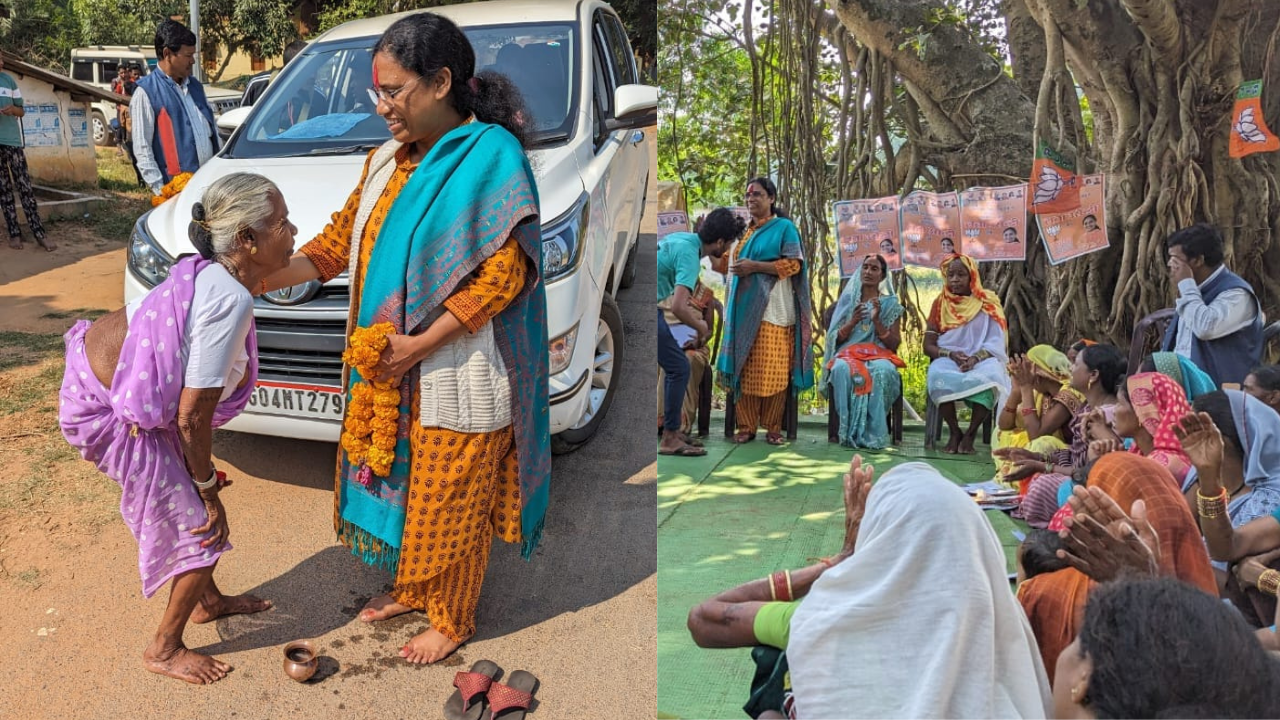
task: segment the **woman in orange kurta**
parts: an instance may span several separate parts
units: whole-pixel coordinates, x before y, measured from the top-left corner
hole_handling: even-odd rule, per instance
[[[545,302],[538,273],[536,206],[522,205],[493,223],[509,229],[482,245],[490,254],[465,266],[474,268],[448,290],[447,297],[413,330],[391,336],[379,364],[380,380],[400,379],[402,398],[399,431],[408,437],[375,501],[349,480],[353,469],[340,449],[334,520],[339,539],[368,563],[395,570],[393,592],[371,599],[359,618],[371,623],[415,610],[425,612],[432,626],[400,648],[400,656],[418,664],[440,661],[474,633],[476,610],[494,533],[507,542],[524,542],[527,558],[540,530],[540,514],[530,533],[527,477],[532,463],[543,487],[533,486],[545,507],[546,457],[523,441],[536,431],[523,406],[539,400],[523,398],[516,380],[510,393],[507,424],[491,431],[467,432],[452,429],[471,422],[463,405],[452,406],[458,393],[430,384],[427,366],[463,337],[476,337],[515,303]],[[394,25],[374,49],[374,71],[379,113],[390,122],[394,140],[369,155],[360,183],[323,232],[300,249],[290,269],[269,280],[267,289],[292,285],[313,277],[326,281],[349,269],[352,303],[349,326],[371,315],[369,283],[385,281],[367,270],[388,256],[382,243],[403,243],[404,208],[422,199],[424,184],[443,177],[439,197],[448,197],[450,183],[514,141],[506,132],[521,133],[518,98],[508,80],[487,74],[470,78],[475,58],[445,59],[435,76],[401,64],[395,33],[419,47],[457,47],[457,43],[432,43],[428,33],[458,28],[434,15],[418,24],[414,15]],[[402,512],[383,523],[367,523],[345,511],[352,502],[369,504],[380,501]],[[538,366],[537,357],[506,360],[512,377],[529,373],[520,364]],[[495,101],[485,95],[505,94],[493,127],[477,121],[483,113],[494,113]],[[417,288],[408,287],[386,304],[402,312]],[[451,260],[440,255],[424,269],[407,268],[409,285],[430,273],[432,264]],[[490,227],[476,216],[483,229],[463,228],[470,238]],[[468,217],[472,209],[458,206],[453,215]],[[436,208],[427,208],[423,226],[429,223]],[[545,336],[540,347],[542,365],[546,363]],[[446,243],[445,255],[462,251]],[[403,529],[390,538],[386,527],[399,528]],[[544,367],[540,393],[547,392]],[[459,171],[448,164],[471,163]],[[519,193],[532,198],[532,186]]]
[[[782,423],[787,394],[813,386],[809,292],[799,235],[791,221],[776,209],[776,189],[771,181],[763,177],[752,180],[747,187],[747,207],[752,217],[747,233],[731,252],[729,268],[731,276],[725,320],[725,331],[717,366],[723,382],[734,395],[737,431],[733,440],[739,444],[753,440],[760,425],[766,427],[766,441],[773,445],[783,445]]]

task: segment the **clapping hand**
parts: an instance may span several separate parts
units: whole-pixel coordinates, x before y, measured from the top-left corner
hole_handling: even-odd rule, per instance
[[[1280,555],[1280,547],[1269,552],[1254,556],[1246,557],[1234,566],[1233,572],[1243,588],[1255,588],[1261,575]]]
[[[1010,366],[1010,373],[1014,382],[1021,388],[1029,388],[1033,386],[1035,381],[1034,376],[1034,365],[1024,356],[1020,356],[1011,361]]]
[[[1220,431],[1207,413],[1192,413],[1186,415],[1174,425],[1173,430],[1200,477],[1209,476],[1217,479],[1223,460],[1223,439]]]
[[[1087,456],[1090,462],[1094,461],[1106,454],[1120,450],[1124,446],[1114,438],[1099,440],[1094,440],[1089,443]]]
[[[1075,487],[1069,501],[1074,515],[1064,520],[1065,529],[1059,533],[1066,548],[1057,552],[1059,557],[1097,582],[1106,582],[1130,571],[1152,576],[1158,575],[1160,550],[1157,534],[1147,518],[1145,503],[1141,499],[1134,502],[1128,515],[1110,496],[1098,488]]]
[[[871,489],[874,476],[874,467],[870,465],[864,466],[861,455],[854,455],[849,470],[843,477],[846,533],[840,559],[850,556],[854,551],[861,522],[865,513],[868,496]]]
[[[859,303],[855,308],[849,321],[850,326],[854,325],[868,317],[868,309],[866,304]]]

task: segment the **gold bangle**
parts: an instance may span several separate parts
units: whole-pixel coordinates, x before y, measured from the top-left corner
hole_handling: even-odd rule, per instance
[[[789,569],[785,573],[787,588],[787,600],[789,601],[794,600],[794,593],[792,587],[792,580],[791,575]]]
[[[1277,596],[1280,585],[1280,571],[1272,569],[1266,569],[1260,576],[1257,582],[1257,587],[1260,591],[1273,596]]]
[[[1225,488],[1218,494],[1211,497],[1206,497],[1197,488],[1197,509],[1200,516],[1209,519],[1214,519],[1222,517],[1227,514],[1227,505],[1228,495]]]

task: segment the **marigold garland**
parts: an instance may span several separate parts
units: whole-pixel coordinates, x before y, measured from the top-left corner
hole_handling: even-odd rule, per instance
[[[381,477],[388,476],[395,458],[395,448],[399,414],[400,392],[398,387],[390,382],[377,382],[366,380],[352,384],[350,401],[341,439],[341,445],[353,466],[360,466],[356,479],[368,488],[372,483],[374,475]],[[357,328],[351,336],[349,344],[343,355],[344,362],[358,371],[363,378],[370,378],[376,375],[376,366],[389,341],[388,336],[396,332],[390,323],[379,323],[366,328]]]
[[[160,205],[181,193],[193,175],[192,173],[182,173],[173,177],[169,183],[163,186],[160,194],[151,198],[151,204],[155,207]]]

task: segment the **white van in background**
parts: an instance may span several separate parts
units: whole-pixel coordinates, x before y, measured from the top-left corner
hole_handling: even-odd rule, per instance
[[[614,294],[634,283],[639,229],[648,187],[648,140],[640,128],[656,124],[657,88],[641,85],[627,33],[611,7],[600,0],[498,0],[432,8],[457,23],[475,47],[478,70],[491,69],[508,75],[521,90],[536,127],[528,153],[540,195],[543,269],[548,309],[550,421],[553,451],[566,452],[583,444],[596,432],[613,401],[624,364],[624,329]],[[389,139],[388,128],[371,103],[372,47],[385,30],[406,13],[348,22],[317,37],[273,80],[258,103],[225,113],[218,125],[232,134],[220,153],[194,175],[182,195],[140,217],[130,239],[125,277],[125,302],[135,299],[164,278],[177,255],[194,251],[187,240],[191,206],[212,181],[241,170],[267,175],[282,189],[301,244],[318,234],[356,186],[367,153]],[[247,410],[225,427],[244,432],[336,442],[343,411],[341,372],[349,298],[346,273],[323,285],[315,282],[275,291],[255,300],[260,364],[257,391]],[[359,120],[340,134],[300,132],[309,120],[338,112]]]
[[[121,65],[127,67],[138,66],[144,76],[156,67],[157,61],[153,48],[136,45],[97,45],[72,49],[68,76],[75,80],[87,83],[109,91]],[[90,127],[93,140],[96,146],[114,146],[115,138],[111,131],[110,121],[117,116],[115,103],[98,99],[92,105]],[[204,88],[211,109],[216,117],[226,110],[238,107],[241,93],[211,86],[206,84]]]

